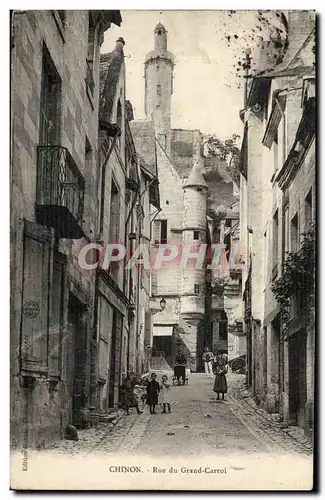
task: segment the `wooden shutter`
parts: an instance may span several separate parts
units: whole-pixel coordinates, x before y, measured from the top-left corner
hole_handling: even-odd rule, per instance
[[[23,279],[22,304],[22,324],[21,349],[22,369],[32,371],[47,371],[48,363],[48,338],[50,306],[50,296],[52,273],[53,251],[53,237],[52,230],[31,222],[25,221],[24,242]]]
[[[160,244],[161,236],[161,221],[159,220],[155,220],[153,223],[153,243],[156,244]]]
[[[113,310],[107,300],[103,297],[98,297],[99,331],[98,345],[99,355],[98,357],[99,361],[98,375],[99,379],[107,381],[108,369],[108,365],[110,354],[113,314]]]

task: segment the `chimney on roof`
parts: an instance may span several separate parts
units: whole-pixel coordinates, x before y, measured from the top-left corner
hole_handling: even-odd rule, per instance
[[[117,51],[123,53],[123,50],[125,43],[124,39],[121,37],[119,37],[116,42],[115,51]]]

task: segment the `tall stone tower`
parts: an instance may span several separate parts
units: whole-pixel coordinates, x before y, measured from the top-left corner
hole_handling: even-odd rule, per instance
[[[184,198],[184,214],[182,236],[182,242],[184,247],[193,246],[196,244],[206,244],[206,217],[207,195],[208,187],[202,173],[202,167],[197,159],[188,177],[183,186]],[[181,307],[180,311],[182,319],[196,327],[202,318],[203,319],[205,311],[205,270],[203,266],[196,270],[196,260],[188,261],[188,265],[183,267],[181,298]]]
[[[169,155],[170,154],[171,140],[171,96],[173,92],[173,78],[174,58],[172,54],[167,51],[167,31],[163,25],[159,23],[154,30],[155,44],[154,49],[147,54],[145,60],[145,111],[148,120],[153,120],[155,124],[156,135],[161,145]]]

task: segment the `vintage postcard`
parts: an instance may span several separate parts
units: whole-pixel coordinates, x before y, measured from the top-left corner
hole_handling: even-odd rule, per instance
[[[315,275],[316,170],[315,163],[315,12],[310,10],[191,10],[187,11],[105,10],[11,10],[11,198],[10,202],[11,286],[11,488],[15,490],[310,490],[314,489]]]

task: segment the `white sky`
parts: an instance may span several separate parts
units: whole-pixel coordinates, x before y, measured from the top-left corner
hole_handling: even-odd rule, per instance
[[[204,133],[215,133],[222,139],[234,133],[242,134],[242,125],[238,114],[243,105],[243,87],[237,88],[239,80],[235,76],[234,66],[243,49],[247,46],[247,34],[256,24],[256,11],[237,11],[235,15],[229,15],[229,11],[162,11],[121,11],[123,21],[121,27],[113,25],[106,33],[102,49],[103,53],[113,51],[117,37],[122,36],[126,43],[124,50],[126,58],[127,78],[126,83],[127,97],[132,103],[136,119],[144,118],[144,62],[145,54],[154,48],[154,28],[160,20],[168,30],[168,49],[176,58],[176,65],[174,71],[174,93],[172,97],[172,128],[198,128]],[[238,40],[233,40],[229,47],[224,37],[229,34],[237,34]]]

